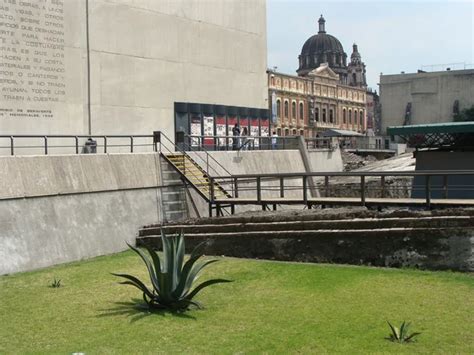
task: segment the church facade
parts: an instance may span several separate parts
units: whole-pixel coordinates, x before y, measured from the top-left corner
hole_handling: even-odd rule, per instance
[[[319,31],[305,42],[298,57],[299,63],[296,76],[268,70],[269,99],[273,124],[273,129],[279,136],[296,135],[303,135],[307,137],[316,137],[320,132],[330,129],[339,129],[365,133],[373,124],[367,121],[368,101],[368,96],[373,95],[367,88],[365,65],[362,61],[357,45],[354,44],[349,64],[341,42],[335,37],[326,33],[324,19],[322,14],[318,22]]]

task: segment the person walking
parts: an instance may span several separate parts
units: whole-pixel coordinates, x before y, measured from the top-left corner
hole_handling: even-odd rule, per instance
[[[276,150],[277,149],[277,145],[278,135],[276,132],[277,131],[273,131],[271,140],[272,146],[272,150]]]
[[[244,127],[242,130],[242,135],[241,133],[242,141],[242,150],[247,150],[249,149],[250,141],[248,137],[248,131],[247,127]]]
[[[239,123],[236,123],[233,128],[232,131],[233,138],[232,143],[233,150],[238,150],[240,141],[240,128],[238,124]]]

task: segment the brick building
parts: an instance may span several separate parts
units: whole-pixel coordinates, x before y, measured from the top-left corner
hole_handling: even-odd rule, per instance
[[[307,137],[313,137],[327,129],[342,129],[365,133],[367,129],[367,103],[372,101],[373,93],[367,90],[365,65],[362,60],[356,44],[353,45],[350,63],[347,65],[347,56],[340,41],[335,37],[326,33],[324,19],[322,15],[318,21],[319,31],[305,42],[298,58],[299,62],[298,75],[291,75],[268,70],[269,99],[274,131],[280,136],[295,135],[303,135]]]

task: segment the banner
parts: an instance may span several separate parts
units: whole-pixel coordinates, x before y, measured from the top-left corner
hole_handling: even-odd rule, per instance
[[[192,117],[191,118],[191,123],[190,128],[191,136],[201,136],[201,121],[200,117],[196,116]],[[192,138],[191,141],[191,147],[195,147],[199,146],[199,138]]]
[[[204,116],[203,119],[204,136],[214,136],[214,117],[212,116]],[[213,137],[209,138],[204,137],[204,142],[203,144],[207,146],[210,145],[214,145],[214,139]]]

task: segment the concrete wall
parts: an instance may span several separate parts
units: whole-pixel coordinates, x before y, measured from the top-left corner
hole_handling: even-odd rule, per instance
[[[308,156],[311,163],[311,171],[316,172],[343,172],[343,165],[341,153],[339,148],[332,150],[308,150]]]
[[[0,274],[23,271],[120,251],[127,249],[125,241],[132,242],[140,226],[161,221],[161,177],[159,159],[156,154],[98,155],[22,157],[0,157]]]
[[[13,111],[0,111],[0,133],[9,134],[87,134],[89,130],[94,134],[150,133],[154,130],[163,130],[169,137],[174,137],[174,102],[178,101],[266,108],[267,87],[266,76],[266,0],[228,0],[224,1],[192,0],[175,1],[161,0],[89,0],[87,10],[85,1],[60,1],[41,9],[39,2],[26,0],[1,7],[0,15],[6,14],[12,27],[22,25],[21,17],[39,22],[29,30],[9,27],[7,42],[0,49],[1,55],[12,55],[10,48],[18,51],[17,55],[5,60],[7,67],[6,81],[1,83],[10,91],[1,90],[0,108]],[[34,89],[51,88],[51,92],[35,94]],[[36,116],[28,114],[27,110],[45,110]],[[32,12],[20,15],[19,9]],[[52,72],[56,77],[48,77]]]
[[[145,225],[162,222],[166,207],[163,201],[168,199],[164,174],[158,154],[151,153],[145,154],[135,153],[131,154],[100,154],[0,157],[0,274],[23,271],[120,251],[126,249],[125,241],[132,242],[139,228]],[[224,168],[233,174],[306,172],[300,150],[282,150],[277,151],[211,152],[212,156],[224,167],[217,168],[216,175],[224,175]],[[311,152],[312,158],[322,168],[338,164],[335,152]],[[197,194],[193,193],[195,206],[188,200],[191,216],[208,215],[208,206]],[[263,193],[269,196],[279,194],[278,180],[263,183],[266,188],[274,188]],[[194,159],[204,167],[203,153],[193,152]],[[301,180],[289,180],[285,184],[301,188]],[[287,196],[299,196],[302,191],[288,191]],[[336,159],[336,163],[322,164],[325,158]],[[241,191],[241,196],[252,195],[252,191]],[[249,209],[246,205],[236,211],[243,211]],[[255,183],[240,187],[255,187]],[[216,163],[211,159],[210,164],[216,167]]]
[[[474,103],[474,70],[455,70],[451,71],[413,74],[380,75],[380,98],[382,110],[382,134],[386,134],[386,127],[403,125],[407,103],[412,102],[411,117],[411,124],[451,122],[453,118],[453,107],[455,100],[459,101],[459,110],[470,108]]]

